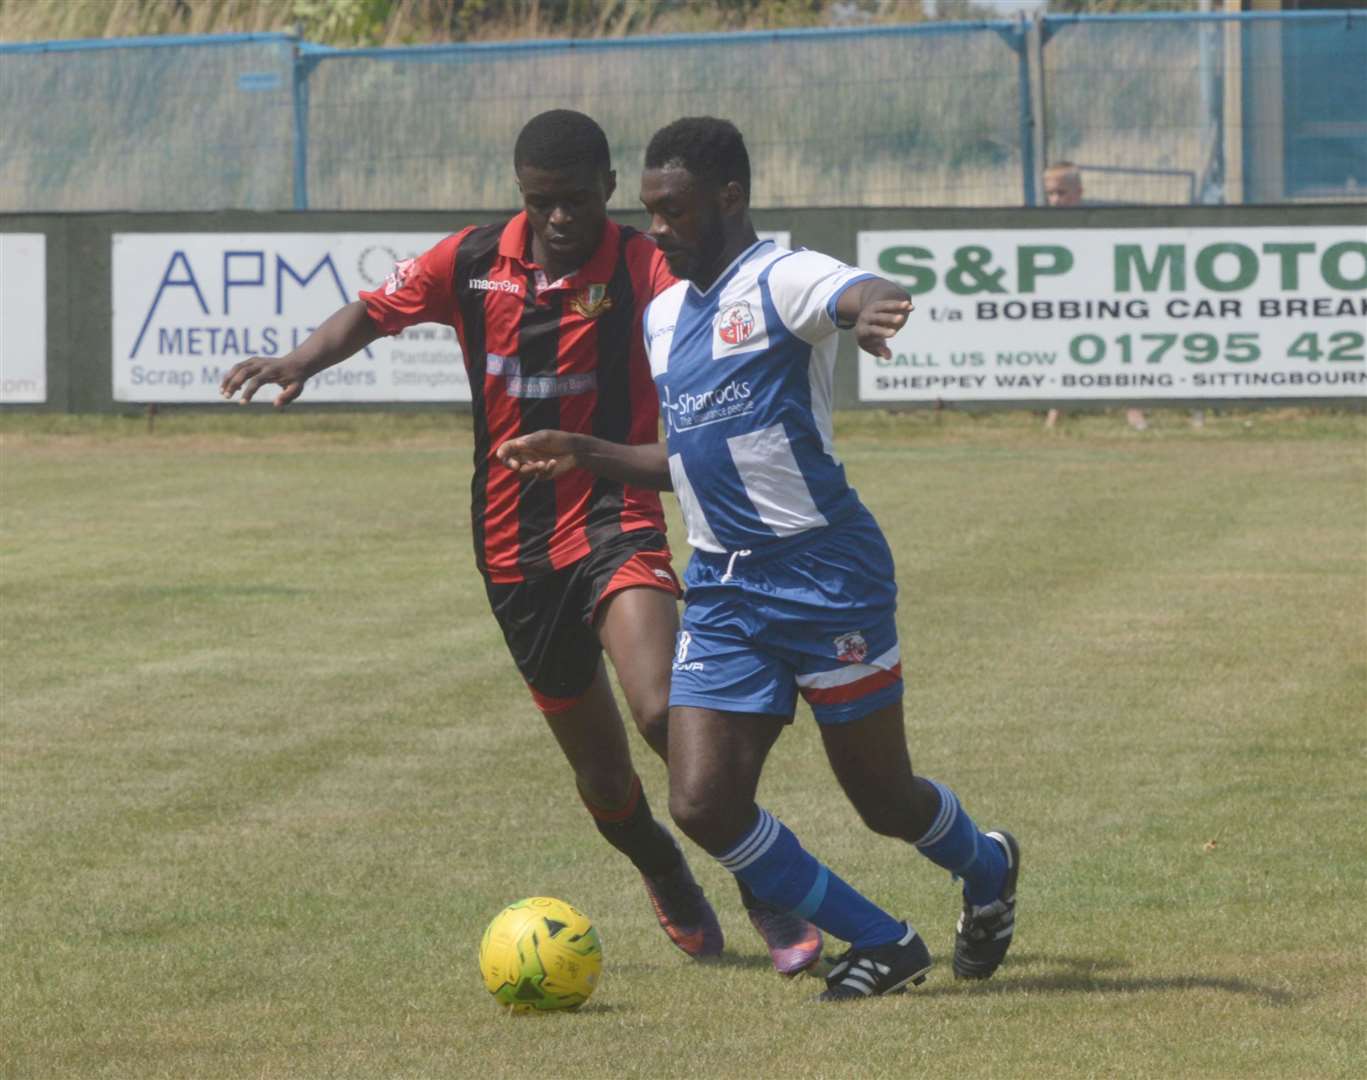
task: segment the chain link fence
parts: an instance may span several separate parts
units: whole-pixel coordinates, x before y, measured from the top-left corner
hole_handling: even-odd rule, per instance
[[[0,211],[288,209],[502,209],[517,204],[510,151],[521,124],[545,108],[574,107],[594,116],[609,134],[620,182],[614,206],[632,207],[644,146],[656,128],[680,115],[716,114],[736,121],[752,150],[756,207],[1022,206],[1040,202],[1042,167],[1063,158],[1079,165],[1088,203],[1261,203],[1367,199],[1367,13],[1350,11],[1236,15],[1068,16],[871,28],[345,50],[322,47],[277,34],[0,45],[0,95],[9,107],[0,135]]]

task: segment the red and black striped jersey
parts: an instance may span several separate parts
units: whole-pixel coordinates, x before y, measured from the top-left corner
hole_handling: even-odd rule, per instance
[[[471,519],[479,568],[494,582],[513,582],[536,577],[575,562],[608,538],[632,529],[666,528],[658,493],[572,470],[552,482],[530,480],[498,464],[494,452],[507,439],[542,429],[562,429],[633,445],[658,440],[658,402],[644,350],[641,322],[645,305],[675,282],[653,242],[638,231],[608,222],[595,252],[579,271],[551,283],[531,258],[527,217],[520,213],[506,223],[466,228],[414,259],[400,262],[382,288],[359,294],[377,328],[391,335],[419,322],[439,322],[455,327],[471,385],[475,439]]]

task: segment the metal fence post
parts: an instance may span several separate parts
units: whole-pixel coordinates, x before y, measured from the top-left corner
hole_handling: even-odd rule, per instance
[[[1023,186],[1025,206],[1039,206],[1038,171],[1036,148],[1037,133],[1034,99],[1031,83],[1031,62],[1033,51],[1029,46],[1033,33],[1037,33],[1027,21],[1023,13],[1018,16],[1019,38],[1018,60]]]
[[[293,123],[293,205],[296,210],[308,209],[307,147],[308,143],[308,86],[309,72],[314,63],[303,55],[300,43],[296,38],[291,44]]]
[[[1032,97],[1034,150],[1033,155],[1035,169],[1033,180],[1037,201],[1032,205],[1040,205],[1039,200],[1043,193],[1043,171],[1046,167],[1047,155],[1047,87],[1043,52],[1045,46],[1054,33],[1054,29],[1049,23],[1047,15],[1037,13],[1032,17],[1028,37],[1027,51],[1035,83]]]
[[[1037,174],[1034,124],[1035,120],[1032,96],[1029,49],[1027,47],[1030,32],[1026,16],[1019,12],[1009,29],[997,27],[998,33],[1017,56],[1018,78],[1018,119],[1023,191],[1023,206],[1035,206],[1038,200],[1036,178]]]

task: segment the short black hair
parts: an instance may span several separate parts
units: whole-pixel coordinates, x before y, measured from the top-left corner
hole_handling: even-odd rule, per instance
[[[527,122],[517,137],[514,150],[514,169],[527,165],[548,170],[556,170],[592,165],[605,172],[611,169],[609,145],[603,129],[589,116],[572,110],[558,109],[541,113]]]
[[[751,173],[749,156],[740,131],[729,121],[712,117],[685,117],[671,123],[655,133],[646,150],[645,167],[649,169],[678,165],[695,176],[721,187],[732,181],[737,182],[748,197],[750,190]]]

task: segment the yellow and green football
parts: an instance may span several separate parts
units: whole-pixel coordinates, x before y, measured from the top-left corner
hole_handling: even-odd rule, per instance
[[[596,930],[585,915],[564,901],[547,897],[531,897],[510,905],[491,920],[480,943],[479,962],[485,986],[498,1002],[516,1012],[567,1010],[578,1008],[591,996],[599,981],[602,963],[601,944]]]

